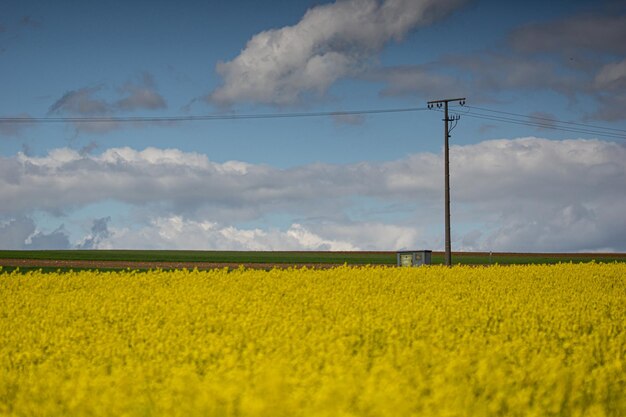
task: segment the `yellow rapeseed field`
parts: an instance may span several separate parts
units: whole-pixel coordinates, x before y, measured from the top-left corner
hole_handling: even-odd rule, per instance
[[[528,266],[387,268],[383,267],[342,267],[330,270],[249,270],[41,273],[0,273],[0,416],[392,416],[626,416],[626,264],[591,264]]]

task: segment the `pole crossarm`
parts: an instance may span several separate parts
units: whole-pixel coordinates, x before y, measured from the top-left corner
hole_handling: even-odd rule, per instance
[[[445,99],[428,101],[427,104],[429,105],[441,103],[458,102],[456,101],[460,102],[461,105],[464,105],[466,100],[466,98],[454,98],[452,99]]]

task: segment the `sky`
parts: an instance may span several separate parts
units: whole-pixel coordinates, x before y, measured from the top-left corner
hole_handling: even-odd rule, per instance
[[[0,249],[392,250],[444,248],[443,113],[425,106],[429,100],[465,97],[465,106],[451,102],[450,113],[460,117],[450,135],[452,248],[456,251],[533,252],[626,252],[626,0],[570,0],[507,2],[492,0],[184,1],[67,1],[4,0],[0,5]],[[241,119],[232,116],[273,114],[309,116]],[[212,120],[183,120],[206,115],[223,117]],[[87,124],[78,118],[104,119]],[[376,114],[371,110],[404,110]]]

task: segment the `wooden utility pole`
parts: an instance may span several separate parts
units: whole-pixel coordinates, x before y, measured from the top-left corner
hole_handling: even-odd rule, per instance
[[[448,104],[451,102],[457,102],[461,105],[465,105],[465,98],[457,98],[453,99],[446,99],[430,101],[427,103],[430,110],[435,106],[439,109],[444,108],[444,166],[445,200],[445,266],[452,266],[451,243],[450,208],[449,154],[449,143],[450,133],[449,123],[460,120],[460,116],[456,115],[451,118],[449,117],[448,108]]]

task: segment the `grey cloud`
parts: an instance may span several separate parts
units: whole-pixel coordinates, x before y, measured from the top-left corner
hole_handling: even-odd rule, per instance
[[[356,114],[339,114],[337,115],[333,115],[332,118],[333,122],[338,125],[350,125],[355,126],[364,124],[366,118],[362,115]]]
[[[70,245],[68,236],[62,226],[48,234],[42,232],[37,230],[35,223],[31,218],[24,216],[19,216],[0,223],[0,249],[17,250],[69,249]]]
[[[56,115],[68,115],[100,117],[112,117],[122,112],[141,110],[153,110],[162,109],[167,107],[166,101],[159,93],[153,77],[150,73],[144,72],[136,79],[128,82],[116,89],[117,95],[123,97],[116,100],[106,99],[100,97],[106,90],[104,85],[85,87],[67,92],[50,106],[47,114]],[[141,122],[123,124],[115,121],[103,121],[85,123],[77,122],[73,124],[77,132],[106,133],[124,126],[140,127],[146,124]]]
[[[31,218],[21,217],[0,223],[0,249],[22,249],[25,244],[27,238],[35,232],[35,225]],[[14,246],[18,243],[18,247]]]
[[[489,235],[482,244],[481,249],[510,250],[529,252],[540,252],[557,250],[566,252],[606,250],[611,251],[623,251],[626,246],[623,231],[626,227],[626,222],[623,217],[608,207],[594,204],[573,202],[572,204],[555,205],[548,207],[543,207],[522,217],[504,213],[501,222],[501,226]]]
[[[0,136],[17,137],[21,136],[22,132],[33,125],[23,121],[15,123],[9,122],[0,122]],[[4,117],[13,117],[28,120],[32,119],[31,115],[24,113]]]
[[[477,251],[483,249],[483,245],[481,239],[483,236],[483,232],[475,229],[461,236],[461,249],[465,251]]]
[[[598,99],[599,105],[597,110],[589,115],[590,119],[600,120],[612,122],[617,121],[621,121],[626,119],[626,92],[619,94],[601,94]]]
[[[91,233],[80,243],[76,247],[79,249],[92,249],[97,248],[99,243],[107,238],[111,237],[111,233],[108,229],[108,224],[111,220],[110,216],[98,219],[95,219],[91,228]]]
[[[435,97],[457,95],[466,95],[469,93],[468,84],[457,77],[445,74],[440,71],[429,66],[418,66],[394,67],[373,71],[367,77],[371,79],[384,81],[386,84],[380,95],[387,96],[418,95],[421,97]]]
[[[592,111],[587,115],[591,119],[610,121],[626,120],[626,60],[614,62],[614,56],[623,57],[626,53],[626,15],[622,9],[616,13],[610,14],[580,15],[566,18],[556,21],[525,26],[512,32],[509,38],[509,43],[515,50],[535,55],[528,57],[529,62],[538,62],[537,53],[547,53],[561,57],[560,65],[551,71],[546,71],[544,77],[538,77],[533,86],[543,86],[571,96],[575,94],[582,94],[595,100],[598,106],[596,111]],[[567,80],[560,81],[554,77],[561,77],[568,72],[576,74]]]
[[[593,85],[598,103],[598,109],[589,116],[593,119],[608,121],[618,121],[626,119],[626,59],[616,62],[608,63],[598,70],[593,81]]]
[[[491,124],[482,124],[479,128],[479,132],[484,135],[488,133],[497,129],[498,127],[498,126]]]
[[[556,118],[553,114],[544,112],[535,111],[528,114],[529,121],[536,123],[540,123],[544,127],[539,127],[536,129],[540,131],[544,130],[557,127],[555,122]]]
[[[48,114],[57,114],[66,113],[87,116],[99,116],[104,115],[110,112],[110,106],[106,101],[94,97],[96,93],[102,90],[104,86],[98,86],[94,87],[86,87],[76,90],[70,90],[49,107]]]
[[[446,96],[461,96],[470,97],[473,103],[494,102],[497,93],[504,91],[527,90],[543,91],[551,90],[573,98],[578,92],[588,90],[589,79],[587,75],[574,72],[562,73],[557,63],[544,59],[536,59],[499,53],[485,53],[481,55],[463,56],[444,56],[440,61],[418,66],[392,67],[374,70],[365,75],[366,79],[385,82],[380,94],[384,96],[417,96],[423,99]]]
[[[146,109],[153,110],[167,108],[166,103],[162,96],[158,93],[154,79],[151,74],[144,72],[141,76],[139,82],[127,82],[120,90],[126,97],[116,102],[115,107],[121,110],[129,110]]]
[[[305,92],[322,94],[338,79],[353,74],[389,41],[400,40],[410,31],[443,18],[463,4],[465,0],[340,0],[334,3],[315,7],[309,10],[296,25],[262,32],[251,38],[243,51],[232,61],[218,63],[216,70],[225,82],[209,96],[208,100],[223,105],[227,105],[241,101],[283,105],[297,102]]]
[[[444,56],[433,62],[416,66],[384,68],[366,73],[365,78],[385,82],[385,87],[381,91],[381,95],[416,95],[422,98],[461,94],[472,98],[473,103],[494,101],[497,94],[502,92],[531,91],[553,91],[566,97],[573,103],[582,98],[597,106],[596,110],[588,110],[586,116],[590,119],[613,121],[626,120],[626,62],[622,59],[626,50],[626,17],[623,13],[614,15],[584,15],[551,22],[527,26],[514,30],[507,40],[506,49],[496,48],[470,55],[452,55]]]
[[[122,111],[131,111],[143,109],[152,110],[166,108],[166,103],[162,96],[158,93],[156,84],[151,74],[145,72],[136,80],[128,82],[118,89],[119,94],[125,97],[115,101],[108,101],[96,96],[104,90],[104,86],[86,87],[66,92],[63,96],[50,106],[48,114],[68,114],[86,116],[95,116],[110,115]]]
[[[512,32],[510,36],[510,44],[519,51],[526,52],[554,52],[562,54],[575,53],[581,49],[596,52],[600,51],[606,53],[622,55],[626,54],[626,15],[622,14],[615,15],[580,15],[549,22],[529,25],[522,27]]]
[[[35,19],[31,16],[26,15],[22,17],[19,22],[21,26],[36,28],[38,28],[42,26],[42,22],[36,19]]]
[[[27,156],[33,156],[33,152],[32,149],[28,144],[24,143],[22,145],[22,153]]]
[[[23,248],[27,250],[33,250],[68,249],[71,247],[69,238],[62,226],[49,234],[38,232],[31,236],[29,240]]]
[[[626,58],[621,61],[607,64],[602,67],[597,73],[594,80],[594,85],[599,89],[617,89],[622,91],[626,91]]]
[[[481,55],[467,56],[449,56],[442,59],[440,65],[452,67],[463,76],[467,96],[476,97],[481,101],[494,101],[493,95],[505,91],[543,91],[550,90],[574,99],[578,93],[586,92],[589,82],[588,75],[577,71],[564,69],[558,61],[544,57],[531,57],[511,54],[504,52],[490,52]]]
[[[483,90],[493,91],[521,89],[552,90],[568,95],[579,89],[581,74],[560,72],[557,64],[550,60],[537,58],[533,59],[522,56],[497,53],[489,53],[482,55],[459,57],[449,57],[444,60],[444,64],[449,63],[462,70],[469,71],[476,92]]]
[[[80,149],[79,154],[85,156],[83,155],[91,154],[95,149],[99,148],[100,145],[98,143],[94,141],[90,141],[87,145],[84,146]]]

